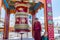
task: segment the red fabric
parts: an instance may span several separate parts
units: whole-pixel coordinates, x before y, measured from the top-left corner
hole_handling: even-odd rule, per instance
[[[19,17],[17,18],[16,19],[16,24],[20,24],[20,17]]]
[[[16,20],[16,24],[28,24],[28,19],[26,18],[17,17]],[[22,21],[20,20],[25,19],[25,23],[20,22]]]
[[[41,25],[39,21],[35,21],[37,22],[34,22],[34,30],[40,30],[41,32]]]
[[[22,6],[18,6],[17,8],[16,6],[16,11],[19,12],[27,12],[28,10],[27,9],[29,8]],[[22,8],[22,10],[19,10],[19,8]]]
[[[16,3],[19,4],[27,4],[29,2],[24,2],[16,1],[15,5]]]
[[[33,26],[34,32],[34,39],[37,40],[41,40],[41,25],[39,21],[35,21],[37,22],[34,22],[34,28]]]
[[[30,30],[28,29],[15,29],[15,32],[19,32],[23,31],[26,32],[30,32]]]

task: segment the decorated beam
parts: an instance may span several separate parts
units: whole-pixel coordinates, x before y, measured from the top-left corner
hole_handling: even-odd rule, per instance
[[[37,5],[34,6],[34,10],[38,9],[38,7],[43,3],[39,2],[35,4]]]
[[[39,3],[30,3],[30,5],[33,5],[29,8],[29,12],[31,12],[35,11],[35,15],[36,13],[39,9],[43,8],[44,4],[41,2],[37,2]],[[30,13],[33,15],[34,15],[34,13]]]
[[[30,10],[37,10],[39,7],[40,6],[43,4],[40,2],[39,2],[37,3],[33,4],[35,3],[31,3],[29,4],[33,6],[30,7]]]
[[[6,8],[13,9],[15,9],[14,5],[17,0],[13,1],[15,0],[8,0],[10,1],[4,0],[4,5],[5,3]],[[34,9],[35,10],[39,8],[41,6],[42,2],[34,3],[36,4],[32,3],[29,2],[29,5],[31,5],[31,6],[30,10]],[[26,1],[26,0],[25,1],[23,0],[25,3]],[[27,2],[27,3],[28,3],[28,2]]]
[[[6,8],[9,8],[9,4],[8,4],[7,0],[3,0],[4,4],[5,4]]]
[[[5,0],[3,2],[4,2],[4,4],[6,6],[6,8],[8,8],[8,9],[12,9],[12,10],[16,8],[14,7],[14,2]],[[11,3],[9,4],[9,2]],[[11,4],[11,5],[10,4]]]

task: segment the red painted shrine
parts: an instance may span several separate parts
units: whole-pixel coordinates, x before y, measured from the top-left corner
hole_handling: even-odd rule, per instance
[[[51,0],[40,0],[42,1],[38,0],[39,1],[36,0],[36,2],[33,0],[32,1],[31,3],[29,0],[2,0],[4,1],[0,0],[0,4],[2,1],[2,5],[0,5],[0,7],[3,6],[4,6],[4,7],[6,11],[5,19],[5,23],[3,24],[5,24],[3,29],[4,29],[3,33],[4,31],[3,37],[4,39],[8,39],[9,32],[10,28],[9,30],[9,24],[10,14],[13,13],[15,14],[16,21],[15,24],[15,31],[19,30],[17,31],[19,32],[21,30],[29,30],[28,22],[26,21],[28,21],[27,16],[28,18],[28,14],[31,14],[33,19],[32,20],[35,18],[35,14],[37,13],[38,9],[44,8],[44,15],[45,19],[44,17],[45,26],[45,30],[48,34],[48,36],[49,40],[54,40],[54,26],[53,28],[54,24],[53,26],[53,20],[52,9],[52,5]],[[33,29],[32,30],[32,36],[33,34]],[[32,24],[32,29],[33,27],[33,26]],[[31,22],[33,23],[33,21]],[[24,26],[25,26],[25,27],[24,28]]]

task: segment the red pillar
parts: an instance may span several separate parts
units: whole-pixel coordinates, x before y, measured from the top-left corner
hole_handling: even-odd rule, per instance
[[[4,27],[3,39],[8,39],[9,35],[9,24],[10,14],[10,10],[9,9],[5,10],[7,11],[5,16],[5,20]]]

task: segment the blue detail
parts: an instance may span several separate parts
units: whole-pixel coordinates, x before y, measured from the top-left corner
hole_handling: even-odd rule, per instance
[[[9,8],[9,6],[6,0],[3,0],[4,4],[5,4],[6,8]]]
[[[34,10],[35,10],[43,3],[40,2],[38,3],[34,6]]]
[[[32,17],[33,16],[29,15],[29,19],[32,19]]]

